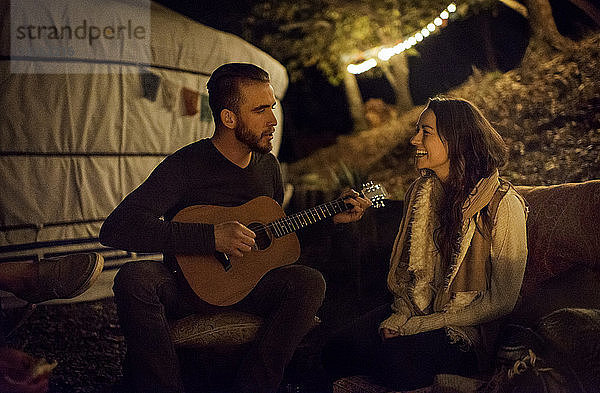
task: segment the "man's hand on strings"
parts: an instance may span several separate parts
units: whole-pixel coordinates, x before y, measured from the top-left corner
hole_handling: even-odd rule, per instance
[[[372,204],[370,200],[362,197],[355,191],[351,189],[348,189],[343,191],[340,197],[345,198],[344,203],[352,205],[352,208],[343,212],[337,214],[333,217],[333,221],[335,224],[344,223],[348,223],[352,222],[357,221],[362,218],[365,210]]]
[[[216,251],[221,252],[229,256],[241,257],[255,246],[255,233],[247,227],[236,221],[231,221],[215,225],[214,227],[215,247]]]

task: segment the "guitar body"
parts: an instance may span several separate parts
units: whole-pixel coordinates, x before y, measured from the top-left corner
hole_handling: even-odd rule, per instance
[[[199,223],[218,224],[229,221],[238,221],[257,233],[257,249],[253,249],[242,257],[230,256],[231,269],[226,270],[223,263],[213,255],[187,255],[179,254],[175,256],[183,274],[190,286],[199,297],[210,304],[221,306],[233,305],[241,300],[250,292],[267,272],[275,268],[293,263],[300,257],[300,245],[296,233],[290,233],[284,236],[276,238],[263,225],[286,216],[283,210],[277,202],[267,196],[260,196],[242,205],[235,207],[227,207],[204,205],[191,206],[183,209],[174,217],[173,221],[188,223]]]

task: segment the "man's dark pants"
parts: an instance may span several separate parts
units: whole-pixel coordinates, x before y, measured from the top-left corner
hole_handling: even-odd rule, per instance
[[[158,392],[167,393],[184,391],[178,358],[169,333],[169,321],[195,313],[206,312],[216,307],[202,301],[162,263],[151,261],[136,261],[125,264],[116,276],[113,289],[119,318],[127,346],[125,376],[137,392]],[[273,270],[266,274],[246,298],[232,307],[237,310],[255,314],[263,318],[264,322],[249,350],[242,360],[232,387],[232,392],[275,392],[282,379],[284,370],[301,340],[314,324],[314,317],[324,298],[325,284],[323,276],[316,270],[298,263]]]

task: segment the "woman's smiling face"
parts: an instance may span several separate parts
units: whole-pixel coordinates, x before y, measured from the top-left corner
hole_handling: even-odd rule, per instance
[[[432,109],[427,108],[421,114],[417,123],[416,130],[416,134],[411,138],[410,143],[416,147],[416,164],[418,169],[429,169],[433,170],[442,182],[448,179],[450,168],[450,163],[448,155],[448,147],[447,143],[438,133],[435,114]]]

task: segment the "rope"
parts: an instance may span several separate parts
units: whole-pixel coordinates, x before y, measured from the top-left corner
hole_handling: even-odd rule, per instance
[[[534,371],[537,376],[541,372],[550,372],[555,370],[551,367],[541,368],[536,368],[535,364],[538,358],[536,354],[530,349],[528,349],[528,354],[522,359],[515,361],[513,367],[508,369],[508,378],[511,379],[517,375],[520,375],[527,371],[530,367]]]
[[[18,330],[27,320],[32,314],[35,310],[37,306],[36,304],[28,303],[24,311],[19,320],[14,326],[6,335],[5,337],[8,338]]]

